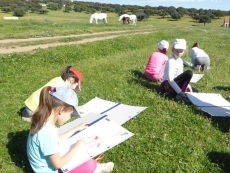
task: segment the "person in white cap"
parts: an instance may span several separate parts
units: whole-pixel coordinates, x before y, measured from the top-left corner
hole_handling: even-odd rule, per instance
[[[41,90],[39,100],[39,104],[38,108],[34,113],[31,120],[31,125],[30,130],[27,141],[27,156],[30,164],[32,168],[35,173],[40,173],[44,172],[48,173],[63,173],[60,169],[65,165],[78,153],[84,150],[85,142],[83,139],[78,139],[76,143],[72,145],[69,151],[64,155],[60,157],[59,150],[59,143],[63,142],[70,138],[76,131],[80,131],[88,127],[87,123],[83,123],[78,126],[71,129],[65,133],[58,135],[58,129],[55,124],[62,125],[66,122],[73,116],[79,117],[78,106],[78,98],[76,93],[70,88],[65,86],[57,87],[46,86]],[[91,159],[80,165],[69,172],[76,173],[100,173],[105,172],[109,173],[113,170],[114,164],[113,162],[103,163],[97,163],[94,159]]]
[[[181,58],[183,55],[186,49],[186,41],[183,39],[175,39],[173,43],[172,51],[172,55],[169,59],[166,64],[163,78],[163,82],[161,84],[160,88],[162,93],[176,94],[176,98],[182,100],[189,101],[187,100],[185,92],[192,92],[192,88],[189,84],[190,81],[193,75],[192,71],[190,70],[183,72],[183,62]]]
[[[166,54],[169,47],[169,43],[165,40],[163,40],[158,43],[158,50],[157,52],[153,52],[150,56],[147,64],[145,70],[145,74],[146,78],[150,80],[155,82],[162,81],[163,77],[164,71],[165,66],[168,59],[167,55]]]
[[[30,95],[25,102],[25,110],[24,108],[21,114],[22,118],[22,119],[26,121],[30,121],[31,117],[35,111],[38,107],[39,101],[39,96],[42,89],[43,88],[46,86],[52,86],[57,87],[62,86],[66,86],[76,91],[80,91],[81,89],[82,77],[83,79],[81,72],[73,67],[71,66],[66,66],[63,70],[60,77],[56,77],[52,79],[42,87],[37,90]]]

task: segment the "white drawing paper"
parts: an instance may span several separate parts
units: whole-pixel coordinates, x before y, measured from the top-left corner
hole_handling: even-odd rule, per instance
[[[124,141],[133,136],[134,134],[119,125],[111,120],[108,116],[105,116],[105,117],[95,123],[82,131],[76,134],[67,140],[59,145],[59,150],[60,156],[62,156],[69,151],[70,148],[80,139],[84,139],[85,143],[85,146],[82,151],[76,154],[73,159],[64,166],[62,168],[62,172],[66,173],[70,171],[88,160],[95,157],[100,154],[110,149]]]
[[[230,116],[230,103],[226,100],[219,94],[213,93],[193,93],[187,92],[186,94],[190,101],[196,106],[205,112],[213,116],[226,117]]]
[[[88,113],[88,114],[81,118],[75,119],[75,120],[65,124],[65,125],[62,126],[58,128],[58,131],[59,135],[64,133],[70,130],[74,127],[76,127],[82,123],[85,123],[90,124],[95,121],[103,117],[104,115],[96,113]]]
[[[140,112],[144,111],[147,107],[134,106],[126,105],[121,103],[113,102],[101,99],[97,97],[94,98],[82,106],[87,110],[84,114],[81,114],[82,116],[83,117],[91,112],[92,113],[96,113],[104,115],[108,115],[112,120],[120,125],[124,124],[124,123],[138,115]]]
[[[99,113],[97,114],[102,114],[102,113],[107,111],[108,110],[109,110],[115,106],[115,107],[119,105],[119,103],[106,100],[101,99],[97,97],[94,98],[88,102],[81,106],[84,107],[85,110],[86,108],[86,112],[80,115],[82,116],[82,117],[90,112]]]
[[[196,83],[205,75],[203,74],[193,74],[193,76],[191,80],[189,81],[192,83]]]

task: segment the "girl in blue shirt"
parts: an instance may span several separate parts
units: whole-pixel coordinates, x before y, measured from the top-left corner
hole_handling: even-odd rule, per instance
[[[78,99],[76,93],[71,89],[67,87],[57,87],[55,88],[48,86],[42,89],[40,96],[39,105],[37,110],[32,117],[30,131],[27,142],[27,154],[30,164],[32,168],[35,173],[56,173],[61,172],[60,168],[61,168],[71,160],[85,145],[84,140],[78,140],[74,146],[62,157],[59,154],[58,147],[59,143],[64,141],[68,139],[72,134],[83,129],[87,128],[87,124],[85,123],[82,124],[61,135],[58,135],[58,130],[55,124],[62,125],[72,117],[70,116],[80,116],[77,110],[78,104]],[[101,164],[97,164],[95,160],[92,159],[69,172],[74,173],[90,173],[111,172],[113,168],[114,164],[112,162]]]

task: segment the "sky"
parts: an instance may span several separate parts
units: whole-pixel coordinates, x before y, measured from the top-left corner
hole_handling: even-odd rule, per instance
[[[79,1],[91,2],[95,2],[111,4],[130,5],[136,5],[143,6],[148,5],[153,7],[164,6],[166,7],[173,6],[176,8],[180,7],[187,8],[205,9],[208,10],[208,9],[217,10],[230,11],[230,0],[81,0]]]

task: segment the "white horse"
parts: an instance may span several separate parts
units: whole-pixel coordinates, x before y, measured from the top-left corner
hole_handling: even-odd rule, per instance
[[[95,13],[91,15],[89,22],[92,23],[94,19],[96,22],[96,24],[98,24],[97,20],[102,20],[105,22],[103,23],[108,23],[107,20],[107,14],[105,13]]]
[[[136,25],[137,19],[136,15],[132,14],[133,15],[124,14],[120,16],[118,20],[119,21],[120,21],[124,18],[122,17],[129,17],[130,19],[131,22],[132,20],[132,24],[135,25]]]

